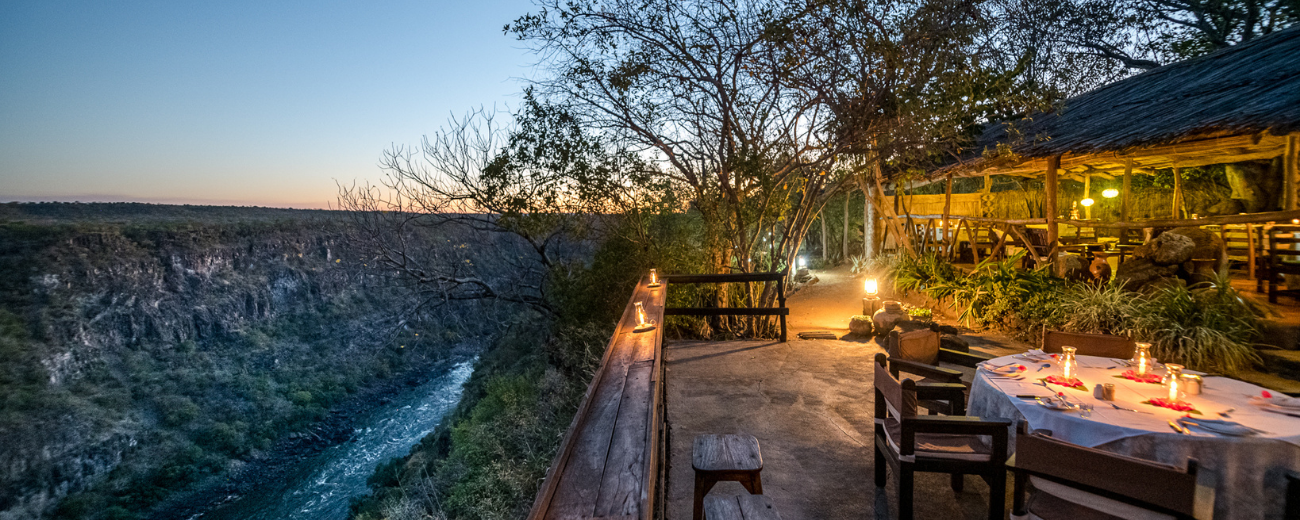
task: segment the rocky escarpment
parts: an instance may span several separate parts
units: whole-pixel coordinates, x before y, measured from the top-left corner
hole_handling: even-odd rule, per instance
[[[443,355],[439,338],[450,332],[431,325],[422,328],[396,319],[406,302],[374,281],[362,254],[346,249],[337,219],[311,219],[219,223],[0,223],[0,439],[0,520],[36,518],[46,515],[80,518],[131,518],[177,489],[258,456],[278,439],[325,417],[331,404],[403,367],[429,362]]]

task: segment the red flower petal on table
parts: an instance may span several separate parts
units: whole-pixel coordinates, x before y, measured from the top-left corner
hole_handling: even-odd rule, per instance
[[[1017,369],[1021,371],[1026,370],[1028,369],[1023,365],[1017,365]]]
[[[1261,392],[1262,397],[1266,398],[1271,399],[1272,397],[1271,393],[1266,390],[1265,390]]]
[[[1057,354],[1050,354],[1050,357],[1055,359],[1056,357],[1057,359]]]
[[[1064,392],[1058,391],[1058,396],[1064,396]]]

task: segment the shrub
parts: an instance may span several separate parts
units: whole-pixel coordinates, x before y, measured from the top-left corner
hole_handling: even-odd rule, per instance
[[[1161,361],[1176,362],[1195,369],[1233,374],[1260,361],[1252,345],[1259,335],[1259,321],[1261,309],[1240,297],[1228,284],[1226,278],[1191,286],[1171,285],[1160,289],[1138,304],[1134,311],[1131,329],[1134,337],[1150,341],[1153,353]]]

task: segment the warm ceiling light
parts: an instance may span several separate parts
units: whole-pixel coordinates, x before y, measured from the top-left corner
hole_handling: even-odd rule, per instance
[[[1108,198],[1113,198],[1119,196],[1119,190],[1112,188],[1106,189],[1102,192],[1103,197]]]
[[[1093,205],[1095,203],[1094,199],[1090,198],[1085,198],[1080,201],[1080,204],[1085,207],[1089,207]]]

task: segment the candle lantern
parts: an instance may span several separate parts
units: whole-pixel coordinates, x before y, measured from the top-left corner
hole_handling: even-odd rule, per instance
[[[1059,357],[1063,378],[1068,381],[1074,378],[1077,370],[1077,363],[1075,355],[1077,349],[1073,347],[1062,347],[1062,352]]]
[[[1137,376],[1145,376],[1149,374],[1155,362],[1154,358],[1150,355],[1150,344],[1138,342],[1136,346],[1135,354],[1131,361]]]
[[[661,285],[658,278],[656,269],[649,269],[649,282],[648,287],[655,288],[653,287],[658,287]]]
[[[802,269],[806,268],[806,259],[803,257],[799,257],[798,260],[798,269]]]
[[[1180,365],[1166,363],[1166,374],[1162,382],[1167,390],[1167,396],[1170,402],[1178,402],[1184,394],[1182,376],[1182,371],[1184,367]]]
[[[642,332],[654,329],[655,325],[653,322],[647,320],[646,313],[642,302],[635,302],[635,309],[637,321],[637,324],[633,332]]]
[[[863,315],[868,316],[874,315],[880,301],[878,291],[878,281],[874,278],[868,278],[864,284],[865,297],[862,299]]]

